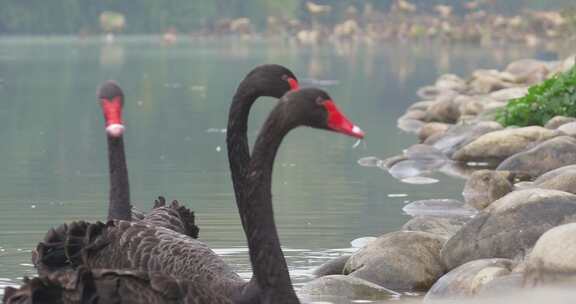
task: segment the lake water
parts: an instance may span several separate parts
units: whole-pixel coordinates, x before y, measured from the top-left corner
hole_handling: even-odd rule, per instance
[[[484,48],[467,45],[390,43],[367,46],[329,45],[311,48],[280,41],[244,41],[236,39],[188,39],[170,47],[163,46],[158,37],[125,37],[107,45],[99,39],[80,41],[74,38],[0,38],[0,277],[0,286],[17,283],[22,276],[36,274],[30,262],[30,251],[49,228],[64,222],[82,219],[92,221],[105,219],[107,204],[107,161],[104,126],[95,95],[98,84],[107,79],[117,79],[126,94],[125,119],[128,128],[125,137],[133,202],[138,208],[148,210],[158,194],[184,202],[196,212],[201,238],[220,253],[246,277],[250,274],[245,242],[234,202],[225,149],[225,129],[229,103],[238,83],[251,68],[261,63],[280,63],[294,71],[304,85],[323,86],[348,116],[367,132],[367,140],[354,149],[354,139],[332,133],[302,128],[291,133],[283,144],[276,161],[273,186],[275,213],[279,232],[295,284],[299,286],[311,279],[311,270],[325,261],[350,251],[350,240],[365,236],[376,236],[399,229],[409,218],[400,211],[407,202],[429,198],[461,198],[462,180],[440,176],[440,183],[429,185],[402,184],[383,170],[358,166],[357,160],[366,156],[388,157],[399,153],[417,140],[397,130],[396,120],[410,104],[418,100],[415,93],[418,87],[432,83],[439,74],[450,72],[465,76],[478,68],[501,68],[511,60],[526,57],[556,59],[554,53],[517,46]],[[250,136],[252,141],[273,104],[272,99],[263,99],[256,104],[250,119]]]

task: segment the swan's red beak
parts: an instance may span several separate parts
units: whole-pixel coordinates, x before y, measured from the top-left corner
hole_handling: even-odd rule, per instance
[[[328,118],[327,124],[330,129],[336,132],[342,133],[356,138],[363,139],[365,134],[359,127],[346,118],[342,112],[338,108],[335,103],[331,100],[324,101],[324,106],[328,113]]]
[[[115,137],[119,137],[123,135],[125,127],[122,122],[122,96],[117,96],[110,99],[101,98],[101,104],[103,111],[106,123],[106,132],[111,136]]]
[[[290,86],[290,90],[292,91],[300,89],[299,88],[299,84],[297,80],[293,78],[289,77],[286,79]]]

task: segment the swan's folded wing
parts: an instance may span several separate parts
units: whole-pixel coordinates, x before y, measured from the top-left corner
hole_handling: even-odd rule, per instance
[[[51,230],[37,248],[35,263],[40,275],[46,275],[62,269],[76,269],[81,266],[86,266],[92,269],[110,268],[115,269],[127,269],[146,272],[158,272],[185,280],[194,281],[196,286],[202,286],[202,290],[220,290],[223,295],[230,297],[245,283],[228,265],[205,244],[195,239],[165,228],[148,225],[142,222],[110,221],[106,224],[98,223],[74,222]]]
[[[160,196],[155,202],[152,210],[141,219],[144,223],[166,228],[182,234],[187,235],[193,238],[198,238],[199,229],[195,222],[195,217],[193,212],[185,206],[180,204],[178,201],[174,200],[171,204],[167,205],[164,197]]]

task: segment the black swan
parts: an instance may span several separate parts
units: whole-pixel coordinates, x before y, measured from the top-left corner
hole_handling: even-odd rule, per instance
[[[168,229],[139,222],[110,221],[106,224],[77,222],[50,231],[47,239],[58,241],[45,244],[39,258],[41,268],[63,269],[67,266],[73,269],[83,265],[92,268],[132,269],[136,271],[158,272],[192,282],[196,288],[230,300],[235,303],[299,303],[292,286],[274,222],[271,192],[271,181],[274,158],[284,136],[292,129],[301,125],[334,131],[362,139],[365,134],[341,113],[327,94],[323,90],[308,88],[287,93],[272,111],[257,138],[252,156],[246,171],[245,198],[239,205],[245,228],[254,276],[250,282],[245,282],[218,256],[201,242]]]
[[[108,150],[109,172],[109,199],[108,220],[139,220],[166,228],[197,238],[199,230],[195,223],[194,213],[174,200],[170,205],[166,204],[164,197],[159,197],[155,202],[152,210],[147,214],[142,214],[131,207],[128,173],[125,154],[123,136],[125,128],[123,124],[122,113],[124,102],[124,93],[115,81],[106,81],[98,90],[98,97],[105,121]]]

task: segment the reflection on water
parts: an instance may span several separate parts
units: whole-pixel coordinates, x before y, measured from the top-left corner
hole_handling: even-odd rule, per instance
[[[539,56],[538,52],[521,47],[486,49],[465,46],[394,43],[355,46],[341,49],[330,46],[303,48],[284,42],[201,39],[181,40],[174,46],[165,48],[157,37],[127,37],[110,46],[99,42],[57,38],[5,38],[0,41],[0,169],[0,287],[34,272],[30,260],[30,250],[49,228],[63,222],[78,219],[94,221],[106,217],[107,169],[104,129],[95,97],[95,87],[105,79],[116,79],[126,91],[127,153],[134,203],[140,210],[149,208],[157,194],[185,202],[195,210],[201,230],[201,238],[222,253],[244,276],[249,276],[249,266],[228,172],[224,139],[228,105],[239,80],[255,65],[272,62],[287,65],[305,82],[325,87],[351,119],[358,122],[368,135],[366,143],[353,150],[354,141],[343,136],[302,128],[290,133],[279,154],[274,174],[274,204],[281,238],[296,285],[311,279],[311,269],[329,259],[350,251],[350,241],[363,236],[375,236],[398,229],[409,218],[400,211],[406,202],[431,198],[460,198],[463,180],[441,177],[439,184],[413,185],[398,182],[384,171],[360,166],[356,162],[363,157],[375,156],[382,160],[398,153],[415,142],[415,138],[402,134],[396,127],[396,120],[415,99],[416,88],[434,82],[438,73],[449,72],[467,76],[474,68],[500,67],[511,59]],[[269,98],[257,104],[250,121],[250,136],[252,140],[273,104]]]

